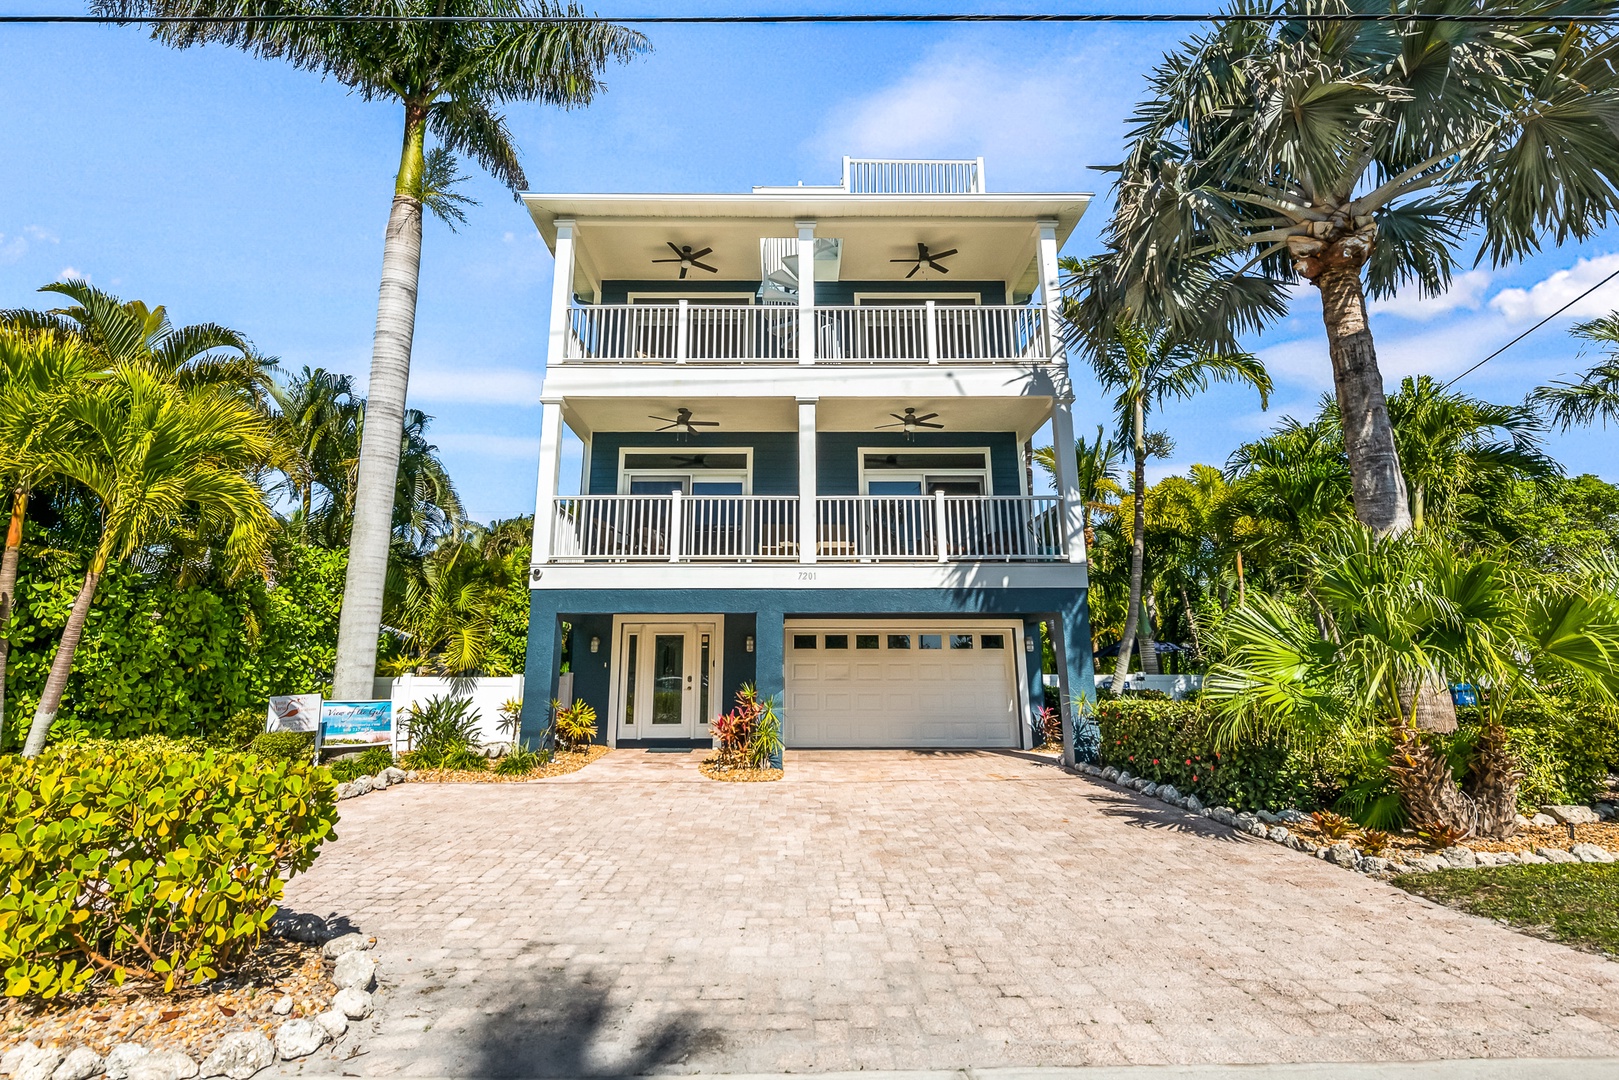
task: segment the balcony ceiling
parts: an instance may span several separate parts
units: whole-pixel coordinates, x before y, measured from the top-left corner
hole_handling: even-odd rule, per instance
[[[718,274],[693,271],[687,281],[757,281],[760,277],[760,238],[795,236],[795,220],[815,220],[817,236],[843,239],[841,279],[847,281],[900,281],[911,267],[888,260],[915,256],[918,241],[935,251],[959,249],[947,262],[947,276],[925,269],[910,281],[942,285],[955,281],[1002,281],[1024,294],[1033,292],[1038,220],[1055,219],[1059,245],[1066,240],[1088,204],[1089,195],[858,196],[843,194],[655,195],[526,195],[522,198],[548,246],[554,251],[558,216],[576,219],[576,293],[590,297],[604,280],[677,280],[676,266],[651,262],[671,255],[666,243],[714,249],[703,261],[717,268]]]
[[[728,432],[797,431],[797,407],[793,398],[618,397],[596,398],[569,396],[564,406],[569,424],[577,430],[625,432],[651,432],[663,426],[652,415],[671,417],[679,407],[690,408],[695,419],[719,421],[720,427],[702,429],[707,439],[722,438]],[[876,431],[879,425],[892,422],[890,415],[912,406],[921,414],[936,412],[945,432],[1015,431],[1020,439],[1029,437],[1050,417],[1050,398],[1027,396],[996,398],[927,397],[885,398],[821,398],[817,411],[817,428],[822,431]]]

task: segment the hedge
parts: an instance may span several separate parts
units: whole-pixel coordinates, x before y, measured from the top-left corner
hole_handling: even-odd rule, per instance
[[[51,998],[80,991],[99,973],[121,983],[130,976],[161,983],[166,990],[212,979],[251,952],[274,915],[285,877],[310,867],[322,842],[334,837],[335,789],[326,771],[302,762],[268,760],[210,749],[200,753],[155,739],[61,746],[36,759],[0,757],[0,963],[7,996]]]

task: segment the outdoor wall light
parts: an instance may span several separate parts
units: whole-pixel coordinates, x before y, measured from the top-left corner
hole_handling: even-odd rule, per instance
[[[745,638],[745,651],[750,654],[754,652],[755,646],[755,640],[753,635],[747,635]]]
[[[591,636],[589,643],[589,649],[592,654],[598,653],[600,646],[600,640],[599,636]]]
[[[1025,636],[1024,642],[1025,644],[1025,651],[1031,654],[1035,652],[1035,644],[1033,636]]]

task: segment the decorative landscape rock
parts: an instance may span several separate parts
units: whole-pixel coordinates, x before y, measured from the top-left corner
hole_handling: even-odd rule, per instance
[[[1552,863],[1577,863],[1581,859],[1567,851],[1556,848],[1540,847],[1533,850],[1535,854]]]
[[[1587,806],[1562,805],[1542,806],[1542,813],[1551,817],[1557,824],[1596,824],[1600,819],[1593,809]]]
[[[330,927],[324,918],[311,914],[296,914],[285,913],[276,915],[271,924],[271,932],[287,939],[303,943],[321,945],[338,936],[337,932]]]
[[[1291,836],[1287,829],[1279,825],[1269,827],[1266,833],[1267,838],[1275,842],[1285,844]]]
[[[88,1080],[103,1073],[103,1059],[91,1049],[82,1046],[71,1049],[51,1075],[51,1080]]]
[[[1425,854],[1418,857],[1414,863],[1416,869],[1426,872],[1431,872],[1446,869],[1448,864],[1439,856],[1435,854]]]
[[[1375,856],[1363,856],[1356,864],[1355,869],[1364,873],[1379,873],[1389,871],[1391,863],[1387,859]]]
[[[395,784],[405,782],[408,778],[407,771],[391,766],[383,770],[383,775],[386,775],[390,783]]]
[[[1279,820],[1287,824],[1304,824],[1311,820],[1308,815],[1296,809],[1290,808],[1282,810],[1276,815]]]
[[[1325,855],[1326,860],[1336,865],[1353,868],[1360,857],[1355,848],[1351,845],[1340,843],[1327,848]]]
[[[1155,783],[1147,782],[1137,789],[1142,795],[1150,798],[1157,797],[1159,789]]]
[[[10,1074],[13,1080],[49,1080],[63,1059],[62,1051],[53,1048],[41,1047],[32,1043],[27,1043],[12,1065]]]
[[[275,1047],[267,1037],[258,1031],[243,1031],[226,1035],[202,1063],[201,1074],[205,1077],[228,1077],[232,1080],[246,1080],[259,1071],[272,1065],[275,1059]]]
[[[1159,786],[1157,793],[1157,797],[1167,802],[1178,803],[1181,799],[1180,793],[1172,784],[1164,784]]]
[[[374,942],[369,936],[358,932],[354,932],[336,937],[326,942],[322,947],[323,956],[329,959],[336,959],[347,953],[367,950],[371,948]]]
[[[1524,865],[1543,865],[1551,862],[1546,858],[1533,852],[1521,852],[1517,854],[1519,862]]]
[[[292,998],[288,995],[283,995],[272,1004],[272,1014],[279,1016],[289,1016],[293,1010],[294,1003]]]
[[[1446,848],[1439,853],[1440,858],[1444,860],[1447,866],[1454,868],[1474,868],[1477,864],[1476,854],[1470,849],[1464,846],[1458,845]]]
[[[1575,844],[1570,850],[1570,853],[1582,862],[1591,863],[1611,863],[1615,861],[1615,856],[1597,845],[1587,843]]]
[[[149,1054],[149,1050],[141,1044],[127,1042],[116,1044],[111,1048],[104,1061],[105,1075],[111,1080],[126,1080],[130,1067],[139,1060]]]
[[[338,992],[332,1003],[333,1009],[351,1020],[361,1020],[371,1016],[374,1006],[372,995],[364,990],[347,988]]]
[[[25,1054],[39,1049],[38,1044],[30,1040],[17,1044],[0,1054],[0,1074],[12,1075],[15,1071]]]
[[[274,1042],[275,1053],[283,1060],[292,1060],[313,1054],[325,1043],[327,1036],[325,1029],[310,1019],[294,1019],[282,1023],[277,1030]]]
[[[375,984],[376,960],[364,952],[350,952],[338,957],[331,980],[341,989],[356,989],[368,992]]]
[[[333,1040],[341,1038],[346,1032],[348,1025],[348,1020],[342,1012],[334,1008],[321,1013],[315,1016],[314,1020],[327,1034]]]
[[[1537,827],[1551,827],[1559,823],[1555,819],[1544,813],[1537,813],[1530,818],[1530,825]]]
[[[127,1080],[187,1080],[198,1075],[199,1067],[195,1061],[183,1053],[164,1051],[155,1051],[140,1057],[129,1066]]]
[[[1200,801],[1195,795],[1189,795],[1185,797],[1184,805],[1186,809],[1193,813],[1201,813],[1204,808]]]

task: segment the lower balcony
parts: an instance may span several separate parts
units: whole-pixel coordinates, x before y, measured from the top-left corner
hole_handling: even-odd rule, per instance
[[[809,561],[801,547],[802,519],[800,500],[797,496],[674,495],[575,495],[555,499],[551,527],[551,561],[564,563],[663,562],[678,563],[756,563]],[[1062,562],[1066,557],[1058,496],[954,496],[937,493],[930,496],[818,496],[814,501],[814,562],[863,563]]]

